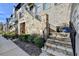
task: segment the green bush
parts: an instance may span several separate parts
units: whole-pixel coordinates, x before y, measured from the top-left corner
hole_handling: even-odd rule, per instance
[[[29,34],[25,35],[24,33],[23,35],[19,35],[19,37],[18,38],[22,41],[26,41],[27,43],[28,39],[28,36],[31,36]]]
[[[3,35],[4,33],[4,31],[0,31],[0,34]]]
[[[17,34],[16,36],[15,32],[7,32],[3,34],[4,37],[8,39],[13,39],[17,38]]]
[[[40,36],[36,35],[25,34],[23,35],[19,35],[19,37],[18,37],[21,41],[34,43],[37,47],[41,48],[44,44],[44,41]]]
[[[33,43],[33,41],[34,37],[31,35],[29,35],[27,40],[29,40],[27,41]]]
[[[38,36],[36,37],[35,37],[33,41],[36,46],[40,48],[44,45],[44,42],[42,38]]]

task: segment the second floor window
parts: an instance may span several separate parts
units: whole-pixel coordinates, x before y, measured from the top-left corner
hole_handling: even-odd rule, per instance
[[[23,12],[19,12],[19,18],[22,18],[23,16]]]
[[[44,3],[43,6],[43,10],[46,10],[50,8],[51,6],[51,4],[49,3]]]
[[[40,4],[36,4],[36,14],[39,14],[42,10],[42,4],[38,3]]]

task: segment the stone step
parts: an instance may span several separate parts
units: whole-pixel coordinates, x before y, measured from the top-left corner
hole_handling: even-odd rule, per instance
[[[48,52],[43,51],[39,56],[50,56],[46,53]]]
[[[61,53],[58,52],[54,50],[48,48],[46,51],[47,53],[52,55],[59,56],[67,56],[61,52]]]
[[[71,39],[69,38],[61,38],[63,37],[59,38],[51,36],[48,37],[51,39],[53,39],[61,41],[70,42],[71,42]]]
[[[64,41],[53,39],[48,38],[47,41],[52,41],[59,42],[63,44],[67,44],[71,45],[71,41]]]
[[[66,48],[66,47],[53,44],[47,43],[46,41],[46,46],[47,48],[51,48],[53,51],[53,49],[57,51],[60,51],[66,54],[73,55],[73,53],[72,48]]]
[[[66,42],[53,39],[47,39],[47,43],[49,43],[57,45],[66,47],[71,48],[72,48],[71,42]]]
[[[69,33],[59,32],[51,32],[50,38],[51,37],[63,38],[65,39],[66,37],[66,39],[70,37],[70,34]]]
[[[53,35],[58,35],[66,37],[70,35],[70,33],[63,32],[59,32],[55,31],[54,32],[50,32],[52,36]]]
[[[56,56],[69,56],[65,54],[64,53],[53,50],[49,48],[45,51],[48,53],[48,54]]]

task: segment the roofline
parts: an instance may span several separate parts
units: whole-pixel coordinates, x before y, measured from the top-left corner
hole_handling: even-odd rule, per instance
[[[16,5],[15,8],[16,11],[21,8],[21,6],[25,3],[18,3],[17,7]]]

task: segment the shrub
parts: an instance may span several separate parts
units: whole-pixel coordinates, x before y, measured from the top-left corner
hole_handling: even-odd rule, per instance
[[[19,35],[19,37],[18,38],[22,41],[34,43],[37,47],[41,48],[44,44],[44,40],[39,36],[37,35],[33,35],[27,34],[28,35],[23,34],[25,35]]]
[[[28,34],[26,35],[24,34],[21,35],[20,34],[18,38],[22,41],[26,41],[27,43],[28,39],[28,36],[31,36]]]
[[[0,34],[3,35],[4,33],[4,31],[0,31]]]
[[[9,37],[10,36],[6,33],[4,33],[3,36],[8,39]]]
[[[33,43],[33,41],[34,37],[31,35],[29,35],[27,40],[29,40],[27,41]]]
[[[44,42],[42,38],[38,36],[36,37],[35,37],[33,41],[36,46],[40,48],[44,45]]]
[[[12,39],[17,38],[17,35],[16,37],[15,32],[7,32],[3,34],[4,37],[8,39]]]

